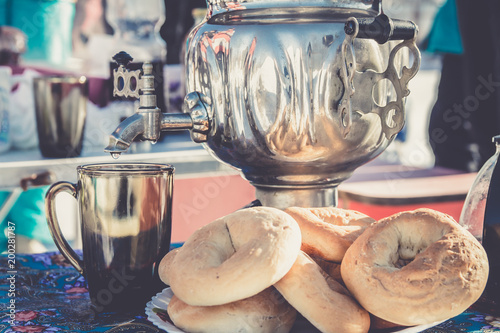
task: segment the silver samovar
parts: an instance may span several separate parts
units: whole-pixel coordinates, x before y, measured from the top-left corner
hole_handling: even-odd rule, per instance
[[[240,170],[242,174],[256,189],[256,197],[263,205],[281,208],[291,206],[314,207],[337,205],[337,186],[351,175],[355,169],[373,159],[384,151],[404,125],[404,100],[409,93],[408,82],[417,73],[420,63],[420,54],[415,43],[418,28],[411,22],[391,19],[382,13],[380,0],[246,0],[240,1],[208,0],[207,18],[189,34],[185,65],[187,94],[182,113],[163,113],[156,106],[151,65],[145,64],[142,71],[129,72],[125,67],[132,58],[123,52],[114,56],[120,67],[115,72],[115,95],[140,98],[140,105],[135,114],[124,121],[111,136],[106,151],[116,155],[127,150],[135,138],[156,141],[162,131],[189,129],[193,140],[202,144],[217,159]],[[411,67],[404,66],[410,60]]]

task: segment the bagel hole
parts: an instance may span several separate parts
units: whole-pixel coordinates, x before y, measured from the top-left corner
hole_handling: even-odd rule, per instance
[[[399,243],[397,252],[393,259],[393,267],[400,269],[406,266],[414,260],[417,255],[425,249],[419,247],[414,244],[409,244],[403,245]]]
[[[398,258],[398,260],[394,263],[394,267],[400,269],[409,264],[414,259],[406,259]]]
[[[395,269],[402,269],[413,261],[421,253],[426,251],[431,246],[451,231],[450,228],[433,228],[431,231],[424,235],[422,230],[426,228],[434,227],[435,223],[422,220],[422,224],[413,223],[416,221],[405,221],[395,227],[395,237],[398,240],[396,249],[396,244],[393,245],[391,254],[389,260],[389,265],[392,264]],[[457,243],[457,249],[463,248]]]

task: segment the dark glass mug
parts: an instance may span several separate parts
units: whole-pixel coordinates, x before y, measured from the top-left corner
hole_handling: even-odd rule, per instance
[[[133,312],[144,310],[147,301],[165,286],[158,277],[157,269],[159,262],[168,251],[170,246],[173,181],[174,168],[170,165],[138,163],[110,164],[85,165],[77,167],[78,179],[77,185],[64,181],[53,184],[47,192],[45,202],[49,227],[56,245],[64,256],[79,272],[85,276],[93,309],[98,312]],[[63,236],[56,216],[55,197],[59,192],[70,192],[78,201],[81,223],[83,259],[78,256]]]
[[[62,158],[80,156],[83,146],[84,133],[87,114],[88,90],[88,79],[84,76],[62,75],[49,75],[34,78],[33,83],[35,110],[40,151],[43,156],[47,157]]]

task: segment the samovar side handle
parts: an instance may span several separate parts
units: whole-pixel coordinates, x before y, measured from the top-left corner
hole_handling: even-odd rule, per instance
[[[390,40],[410,40],[415,38],[418,33],[418,27],[414,22],[410,21],[389,18],[386,14],[381,14],[373,18],[361,18],[357,19],[353,17],[348,19],[345,25],[344,30],[347,35],[354,35],[356,28],[356,21],[358,30],[355,38],[368,39],[372,39],[380,44],[384,44]]]
[[[383,130],[387,139],[391,139],[404,127],[404,98],[409,95],[408,83],[416,74],[420,66],[420,53],[415,43],[418,32],[418,28],[416,24],[410,21],[391,19],[383,13],[373,18],[359,18],[351,17],[347,19],[344,29],[346,37],[342,45],[343,68],[340,73],[341,79],[344,84],[344,93],[339,103],[339,109],[341,117],[341,122],[344,138],[349,133],[351,125],[351,113],[355,105],[353,97],[355,93],[355,88],[358,83],[363,81],[360,77],[368,76],[371,80],[364,80],[364,82],[372,82],[376,83],[387,78],[393,85],[398,100],[389,102],[386,106],[379,106],[373,111],[380,116]],[[401,40],[403,41],[394,47],[390,54],[387,69],[382,73],[377,73],[372,70],[357,72],[353,43],[355,38],[366,39],[371,39],[382,45],[391,40]],[[395,65],[395,54],[403,47],[407,47],[413,54],[413,64],[410,68],[403,67],[401,78]]]

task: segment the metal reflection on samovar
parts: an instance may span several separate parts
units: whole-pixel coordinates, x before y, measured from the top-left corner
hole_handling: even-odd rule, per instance
[[[157,108],[153,90],[154,78],[147,64],[142,72],[130,73],[125,68],[129,55],[119,53],[115,59],[121,64],[115,75],[115,85],[125,87],[115,93],[120,96],[136,96],[141,100],[137,113],[123,122],[111,136],[107,151],[115,155],[127,150],[134,138],[156,141],[162,130],[190,129],[194,142],[200,142],[215,158],[240,170],[242,174],[256,189],[256,196],[263,205],[281,208],[292,206],[315,207],[337,205],[337,185],[348,178],[355,169],[373,159],[384,151],[404,125],[404,99],[409,94],[408,83],[418,70],[421,57],[416,46],[417,27],[410,21],[392,20],[382,13],[380,1],[355,0],[350,1],[318,0],[299,1],[283,0],[254,0],[240,1],[208,0],[207,18],[189,34],[185,65],[187,95],[182,114],[163,113]],[[132,88],[127,84],[132,76],[138,83]]]

